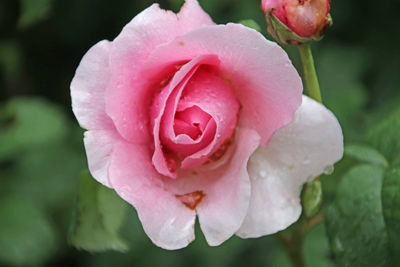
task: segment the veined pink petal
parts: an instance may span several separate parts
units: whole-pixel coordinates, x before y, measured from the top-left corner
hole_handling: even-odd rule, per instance
[[[151,163],[151,155],[148,145],[134,144],[122,141],[114,146],[114,153],[112,153],[109,171],[111,185],[120,196],[135,207],[144,229],[146,233],[155,244],[166,249],[178,249],[187,246],[190,242],[194,240],[194,225],[196,216],[194,211],[188,208],[173,194],[167,191],[163,184],[160,174],[156,171]]]
[[[123,137],[131,142],[142,143],[150,141],[149,128],[148,106],[151,104],[151,96],[153,92],[150,92],[146,86],[142,74],[143,64],[152,51],[157,47],[172,40],[178,36],[205,25],[211,25],[213,23],[209,16],[202,10],[197,1],[193,0],[187,0],[180,12],[176,14],[170,11],[162,10],[156,3],[136,16],[131,22],[127,24],[119,35],[112,43],[110,55],[110,60],[111,80],[109,89],[106,94],[106,112],[113,120],[117,129]]]
[[[173,63],[194,58],[206,54],[218,55],[220,62],[218,74],[230,83],[242,108],[240,112],[239,127],[255,129],[262,138],[262,144],[266,145],[276,130],[292,121],[295,111],[301,103],[302,85],[301,79],[284,51],[277,44],[267,41],[260,33],[238,24],[223,25],[207,26],[192,31],[169,43],[156,48],[149,58],[146,63],[147,68],[156,71]]]
[[[271,234],[284,229],[297,220],[301,213],[300,194],[302,186],[305,182],[314,178],[324,172],[324,168],[329,168],[343,156],[343,138],[341,128],[334,115],[322,105],[303,95],[303,103],[296,113],[293,122],[276,132],[267,148],[259,148],[250,159],[248,167],[251,183],[251,200],[247,216],[237,235],[244,238],[261,236]]]
[[[105,92],[109,84],[110,75],[109,62],[109,54],[111,43],[107,41],[101,41],[92,47],[85,55],[82,59],[77,69],[74,77],[71,83],[71,87],[72,109],[81,127],[90,130],[96,130],[113,129],[114,127],[111,119],[105,112]]]
[[[245,129],[239,129],[235,137],[234,142],[220,161],[199,168],[188,170],[181,169],[177,179],[173,179],[163,178],[164,182],[167,189],[179,196],[185,196],[189,197],[187,204],[192,204],[193,195],[198,197],[202,196],[201,201],[194,206],[199,217],[200,225],[208,243],[213,246],[219,245],[233,235],[240,227],[247,212],[250,196],[250,187],[247,169],[247,163],[250,156],[259,145],[260,138],[255,130]]]

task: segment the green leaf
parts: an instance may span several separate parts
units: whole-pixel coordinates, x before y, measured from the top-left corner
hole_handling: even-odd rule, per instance
[[[12,99],[3,106],[0,107],[0,159],[18,154],[23,149],[35,147],[38,148],[45,144],[56,142],[64,138],[68,130],[67,126],[68,124],[64,115],[58,107],[42,99],[36,98],[25,98],[21,97]]]
[[[365,164],[354,167],[344,176],[338,187],[336,197],[332,204],[326,211],[326,225],[332,251],[339,266],[393,266],[391,257],[388,248],[389,243],[382,212],[381,197],[381,190],[384,171],[381,167],[374,165],[369,165]]]
[[[384,167],[388,167],[388,163],[385,157],[379,152],[370,146],[358,144],[353,144],[355,145],[347,145],[344,150],[345,154],[346,155],[355,159],[361,162],[369,163],[380,166]]]
[[[84,157],[84,152],[72,145],[73,141],[72,138],[67,138],[56,144],[44,144],[38,149],[29,149],[20,154],[16,161],[7,169],[7,171],[0,180],[0,195],[9,194],[23,198],[28,198],[45,207],[58,207],[62,208],[66,205],[70,206],[71,201],[73,200],[76,192],[77,183],[77,179],[74,179],[87,164]]]
[[[104,187],[93,179],[88,172],[83,172],[80,178],[77,205],[76,218],[69,237],[69,242],[77,248],[87,250],[93,252],[99,252],[108,250],[127,251],[128,247],[126,243],[118,237],[118,231],[123,221],[128,206],[126,202],[119,198],[113,190]]]
[[[247,19],[243,20],[240,20],[238,23],[250,28],[251,28],[259,32],[261,32],[261,28],[257,22],[251,19]]]
[[[18,27],[22,29],[26,28],[39,21],[46,18],[49,14],[50,12],[51,4],[52,0],[34,0],[36,1],[28,0],[20,0],[21,10],[21,15],[18,22]]]
[[[392,164],[385,174],[382,189],[382,201],[383,213],[388,235],[392,256],[399,267],[400,265],[400,201],[400,155]]]
[[[321,182],[319,180],[315,180],[307,183],[302,193],[302,203],[303,211],[305,215],[307,218],[311,218],[317,214],[322,204],[323,198]]]
[[[103,214],[103,222],[105,229],[111,233],[117,233],[121,227],[123,223],[127,210],[128,206],[126,202],[121,199],[115,192],[115,191],[108,188],[99,184],[98,185],[98,190],[97,194],[98,206],[100,214]]]
[[[42,211],[30,201],[20,198],[13,197],[0,200],[0,261],[8,264],[21,266],[22,265],[41,265],[55,251],[56,240],[54,230],[52,226]]]
[[[379,124],[368,131],[367,136],[367,142],[384,154],[389,161],[395,157],[400,154],[400,107],[388,117]]]

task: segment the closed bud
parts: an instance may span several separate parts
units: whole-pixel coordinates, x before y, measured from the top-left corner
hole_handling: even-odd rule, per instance
[[[329,14],[330,8],[330,0],[262,0],[262,7],[266,15],[266,19],[268,24],[268,32],[279,42],[283,44],[302,44],[320,40],[321,39],[326,28],[333,24]]]

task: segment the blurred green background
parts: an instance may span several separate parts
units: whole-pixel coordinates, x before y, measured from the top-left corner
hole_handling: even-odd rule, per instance
[[[116,252],[90,253],[70,247],[67,242],[67,237],[73,217],[79,175],[87,166],[82,141],[82,131],[75,120],[71,111],[69,85],[80,59],[91,46],[102,39],[112,40],[135,15],[153,2],[149,0],[0,0],[0,266],[230,266],[290,266],[286,255],[279,241],[273,237],[244,240],[234,237],[219,247],[208,247],[201,233],[197,229],[197,240],[187,248],[177,251],[165,251],[154,246],[145,235],[134,210],[130,208],[120,235],[131,247],[127,253]],[[400,21],[398,13],[400,2],[364,0],[333,0],[332,7],[333,26],[321,42],[313,45],[316,64],[325,104],[336,114],[343,127],[346,145],[361,142],[369,128],[385,118],[400,106],[400,66],[399,35]],[[237,22],[244,19],[253,19],[259,23],[265,35],[266,27],[259,0],[198,0],[203,7],[217,23]],[[324,224],[320,224],[307,235],[303,251],[308,266],[335,266],[326,235]],[[325,196],[325,206],[332,201],[340,176],[349,164],[345,159],[337,166],[335,174],[322,179]],[[182,0],[158,1],[165,8],[179,10]],[[299,64],[296,49],[288,46],[287,50],[297,68]]]

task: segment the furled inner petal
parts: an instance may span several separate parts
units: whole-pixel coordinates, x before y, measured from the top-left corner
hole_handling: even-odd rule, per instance
[[[218,74],[216,66],[219,62],[215,56],[201,56],[185,65],[154,99],[152,109],[152,116],[154,120],[153,132],[155,143],[155,151],[153,157],[153,163],[156,169],[162,174],[174,178],[176,177],[176,169],[180,167],[185,168],[197,167],[209,161],[215,160],[214,154],[223,155],[223,151],[218,152],[231,138],[236,127],[239,104],[230,85],[222,78]],[[181,76],[180,80],[175,78]]]
[[[161,138],[163,145],[168,148],[177,156],[177,160],[182,160],[181,168],[190,168],[199,166],[209,161],[211,156],[228,140],[232,137],[234,131],[236,126],[239,105],[233,92],[229,85],[209,66],[204,65],[199,67],[190,79],[180,95],[175,98],[168,100],[166,110],[161,125]],[[193,139],[188,134],[192,134],[192,130],[186,134],[181,133],[176,136],[176,130],[174,126],[174,121],[176,121],[178,115],[182,116],[186,114],[186,118],[193,126],[198,125],[205,129],[204,133],[198,128],[200,135]],[[205,122],[206,118],[210,118],[207,124]]]
[[[216,128],[213,140],[206,146],[200,150],[184,159],[181,166],[183,168],[190,168],[199,166],[210,160],[217,151],[222,148],[224,143],[228,142],[232,136],[236,127],[239,109],[240,105],[230,85],[223,79],[210,67],[205,66],[200,68],[188,83],[184,91],[178,106],[178,111],[185,110],[191,107],[198,107],[210,115]]]
[[[204,64],[209,65],[218,65],[219,61],[217,57],[213,55],[203,55],[194,59],[182,66],[182,68],[178,71],[176,73],[170,82],[161,90],[159,94],[154,97],[153,103],[151,108],[152,126],[152,130],[154,138],[154,152],[152,160],[154,166],[159,173],[172,178],[176,177],[176,172],[177,164],[174,153],[169,153],[162,142],[163,136],[166,136],[165,131],[165,124],[170,124],[172,135],[175,139],[175,133],[173,128],[176,108],[183,90],[190,79],[196,72],[200,65]],[[187,135],[185,135],[188,139],[192,139]],[[208,132],[206,128],[204,132]],[[180,134],[178,137],[184,135]]]
[[[192,140],[196,140],[202,134],[211,118],[211,116],[205,112],[201,110],[198,106],[194,106],[181,111],[176,113],[174,122],[174,130],[176,135],[182,134],[186,134],[190,131],[194,131],[193,136],[191,135]],[[191,127],[187,129],[185,128],[181,128],[184,125]]]
[[[208,145],[214,138],[216,130],[216,124],[214,119],[207,113],[202,110],[197,106],[193,106],[181,111],[175,113],[175,118],[172,117],[166,118],[162,121],[161,132],[161,139],[163,145],[174,153],[183,156],[188,156],[198,151]],[[173,131],[171,131],[171,125],[173,122]]]

